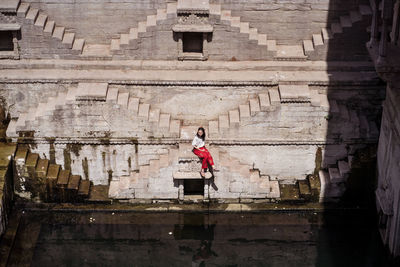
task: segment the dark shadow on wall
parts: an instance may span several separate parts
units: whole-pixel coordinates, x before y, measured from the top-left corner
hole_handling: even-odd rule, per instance
[[[364,266],[395,266],[389,261],[379,236],[375,208],[376,166],[376,155],[382,110],[382,102],[385,96],[385,85],[375,74],[375,70],[367,51],[366,44],[370,37],[370,28],[372,15],[368,13],[369,0],[330,0],[327,18],[327,28],[335,31],[327,41],[328,49],[326,54],[327,62],[327,68],[330,79],[326,91],[319,93],[326,93],[329,103],[329,108],[327,137],[328,143],[322,160],[321,169],[317,171],[321,180],[321,201],[324,207],[324,213],[323,217],[326,227],[320,229],[317,242],[318,254],[315,266],[321,267]],[[350,75],[354,78],[344,82],[337,81],[346,75]]]

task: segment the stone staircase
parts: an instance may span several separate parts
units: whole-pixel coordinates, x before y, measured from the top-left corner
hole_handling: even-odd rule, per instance
[[[210,15],[214,15],[220,18],[221,22],[227,22],[231,27],[239,29],[239,33],[248,35],[249,41],[254,42],[259,45],[267,48],[268,51],[275,52],[276,50],[276,40],[271,40],[267,39],[267,34],[259,33],[258,29],[249,25],[249,22],[242,21],[241,17],[237,16],[232,16],[232,10],[224,10],[220,4],[210,4]]]
[[[151,196],[153,192],[149,192],[149,179],[160,179],[160,176],[171,175],[167,179],[181,180],[186,179],[202,179],[200,173],[201,167],[201,163],[198,157],[192,153],[192,148],[191,144],[185,143],[180,143],[178,148],[169,149],[168,153],[160,154],[158,159],[149,160],[148,164],[140,165],[138,170],[130,172],[130,175],[122,176],[117,180],[112,180],[110,183],[109,197],[115,199],[131,199]],[[212,146],[209,150],[213,157],[217,168],[222,170],[214,175],[225,175],[222,173],[237,173],[242,177],[246,178],[252,192],[245,196],[244,197],[279,199],[280,194],[278,181],[270,181],[269,177],[264,175],[260,175],[259,170],[255,169],[248,165],[240,163],[238,159],[230,156],[220,148]],[[239,190],[233,181],[229,187],[232,192]],[[205,178],[207,180],[213,177],[208,171]],[[183,192],[179,192],[180,200]],[[161,173],[162,169],[169,171]],[[160,192],[156,195],[160,199]]]
[[[73,105],[78,103],[83,104],[87,101],[96,101],[105,102],[113,106],[114,108],[125,109],[135,116],[147,122],[154,124],[161,132],[166,131],[170,137],[179,137],[181,124],[181,120],[172,120],[170,114],[161,113],[159,109],[150,107],[150,104],[140,103],[140,99],[129,95],[129,92],[121,92],[115,88],[109,88],[107,83],[79,83],[77,87],[70,87],[67,92],[59,92],[55,97],[50,97],[44,102],[39,103],[36,107],[32,107],[25,113],[20,114],[17,120],[11,120],[6,132],[8,137],[19,137],[18,132],[27,132],[34,131],[41,123],[41,121],[46,120],[58,110],[68,108],[72,110]]]
[[[75,33],[71,30],[57,24],[52,20],[42,11],[36,8],[32,7],[30,3],[26,3],[20,2],[17,11],[17,17],[25,18],[26,22],[35,26],[43,30],[43,34],[49,36],[53,37],[55,39],[60,41],[62,45],[66,48],[72,49],[75,54],[81,54],[86,40],[82,39],[76,38]]]
[[[338,34],[343,33],[343,29],[352,27],[354,23],[358,22],[362,20],[364,16],[369,16],[373,13],[369,5],[360,5],[359,10],[355,10],[351,11],[346,15],[340,16],[338,20],[330,24],[329,27],[321,29],[320,33],[313,34],[311,39],[304,39],[302,45],[276,45],[276,60],[305,60],[315,52],[315,50],[327,45],[327,43],[338,35]]]
[[[266,111],[266,112],[275,110],[281,103],[280,92],[276,89],[269,89],[267,92],[258,94],[257,96],[250,99],[247,103],[240,105],[238,109],[230,110],[227,114],[223,114],[219,115],[218,120],[211,120],[208,124],[210,137],[214,138],[219,136],[223,134],[224,130],[231,128],[238,127],[241,121],[256,115],[262,111]]]
[[[348,178],[351,171],[351,166],[352,160],[354,156],[349,154],[346,159],[339,160],[335,165],[331,165],[330,167],[323,169],[319,171],[319,175],[321,184],[320,202],[327,202],[338,201],[343,195],[346,190],[346,183]]]
[[[53,164],[47,159],[40,158],[39,154],[30,152],[29,149],[23,146],[19,146],[14,158],[19,179],[15,184],[17,194],[21,192],[21,188],[29,189],[34,189],[31,191],[39,192],[40,199],[49,202],[82,202],[90,200],[90,193],[94,188],[94,187],[89,180],[83,180],[80,175],[74,175],[68,170],[62,169],[61,165],[57,164]]]

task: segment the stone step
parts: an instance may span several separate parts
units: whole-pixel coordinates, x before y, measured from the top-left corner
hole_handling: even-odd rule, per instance
[[[333,38],[334,36],[331,30],[332,29],[326,28],[322,28],[321,30],[321,34],[323,38],[324,42],[328,41],[328,40]]]
[[[167,6],[167,15],[170,14],[176,14],[177,12],[177,3],[175,2],[171,3],[168,3]]]
[[[131,97],[129,99],[128,106],[128,110],[129,110],[135,115],[139,114],[138,113],[139,105],[139,98]]]
[[[129,40],[131,41],[137,39],[138,39],[138,29],[136,28],[130,28],[129,35]]]
[[[342,28],[348,27],[352,27],[352,24],[350,16],[346,15],[344,16],[340,16],[340,24]]]
[[[16,125],[16,129],[18,132],[18,128],[21,127],[25,127],[25,125],[26,119],[28,114],[26,113],[21,113],[19,117],[18,118]]]
[[[256,98],[251,98],[249,101],[250,110],[250,114],[251,116],[255,116],[257,114],[261,111],[260,106],[260,102],[258,97]]]
[[[60,170],[61,170],[61,166],[57,164],[49,164],[49,165],[46,177],[47,179],[51,179],[56,180],[58,178]]]
[[[322,34],[313,34],[312,36],[312,40],[314,47],[324,45],[323,37]]]
[[[303,40],[303,45],[304,53],[306,54],[314,51],[314,47],[313,42],[312,40]]]
[[[270,51],[275,52],[277,51],[277,47],[276,40],[267,40],[267,50]]]
[[[39,155],[36,153],[28,153],[27,159],[26,160],[25,165],[27,172],[29,169],[27,168],[33,168],[31,169],[36,170],[36,167],[39,159]]]
[[[280,84],[279,87],[280,96],[281,102],[306,102],[310,101],[310,90],[308,85],[306,84],[301,85],[289,84]]]
[[[201,172],[174,172],[173,175],[173,179],[203,179],[203,178],[200,173]],[[204,178],[204,179],[208,179],[212,178],[212,174],[210,172],[206,172]]]
[[[221,13],[220,18],[221,20],[230,21],[231,19],[231,10],[222,10]]]
[[[58,40],[63,40],[65,29],[65,27],[55,26],[52,36],[55,38],[60,39]]]
[[[79,186],[78,191],[78,195],[83,196],[81,197],[85,197],[89,196],[89,195],[91,184],[89,180],[81,180]]]
[[[72,49],[75,38],[75,33],[70,32],[66,32],[66,34],[65,32],[62,40],[62,44],[66,46],[67,48]]]
[[[51,36],[53,33],[55,26],[55,22],[50,20],[47,20],[46,24],[44,28],[44,31],[45,35]]]
[[[166,20],[167,18],[167,13],[166,9],[157,9],[156,20],[158,21],[162,20]]]
[[[240,33],[248,34],[250,33],[250,29],[249,24],[248,22],[241,22],[240,25]]]
[[[9,122],[6,132],[6,134],[8,137],[12,137],[16,136],[16,130],[17,120],[13,119]]]
[[[265,34],[258,34],[258,45],[266,46],[267,44],[267,35]]]
[[[146,26],[149,27],[156,26],[157,22],[157,15],[148,15],[147,18],[146,22]]]
[[[117,103],[118,95],[118,89],[116,88],[110,88],[107,90],[106,101],[107,102],[113,103],[115,104]]]
[[[299,193],[301,198],[309,199],[311,196],[311,189],[308,180],[300,180],[299,182],[298,180]]]
[[[37,177],[42,178],[46,178],[49,165],[49,160],[47,159],[39,159],[36,167],[36,171]]]
[[[281,103],[280,94],[278,89],[270,89],[269,92],[270,102],[272,106],[279,106]]]
[[[220,16],[222,12],[221,9],[221,5],[219,4],[211,4],[209,5],[210,7],[210,15],[215,15]]]
[[[164,128],[168,130],[169,131],[170,124],[170,120],[171,118],[170,114],[160,114],[159,126],[160,128]]]
[[[29,24],[34,24],[35,20],[36,21],[39,11],[38,9],[34,8],[30,8],[27,13],[25,18],[29,21],[26,22]]]
[[[69,180],[68,182],[67,189],[72,190],[77,190],[75,191],[79,190],[80,180],[81,182],[81,176],[79,175],[71,175]]]
[[[160,109],[151,109],[149,112],[149,122],[157,122],[158,124],[160,117]]]
[[[350,173],[350,169],[349,165],[346,161],[340,160],[342,161],[338,161],[338,168],[339,172],[342,177],[346,177],[347,178],[346,176]]]
[[[345,181],[344,177],[342,177],[340,173],[338,168],[328,168],[329,178],[330,176],[330,182],[333,183],[340,183]]]
[[[20,3],[20,4],[17,10],[17,17],[26,17],[26,15],[30,8],[30,4],[28,3]]]
[[[258,43],[258,32],[257,28],[250,28],[249,31],[249,40],[256,40]]]
[[[231,27],[240,28],[240,25],[241,21],[240,17],[231,17],[230,20]]]
[[[214,136],[218,134],[219,134],[219,124],[217,120],[213,120],[215,121],[209,121],[209,135]]]
[[[117,104],[124,108],[128,108],[129,94],[129,92],[122,93],[120,92],[119,91],[118,96]]]
[[[218,123],[219,125],[219,129],[220,131],[226,129],[230,128],[229,127],[229,119],[228,115],[219,115],[219,119]]]
[[[229,123],[230,127],[238,127],[240,124],[240,119],[239,110],[232,110],[228,112],[229,116]]]
[[[130,41],[129,34],[121,34],[120,39],[119,45],[121,46],[125,46],[129,45]]]
[[[57,180],[57,186],[61,188],[67,188],[68,183],[71,175],[70,170],[60,170]]]
[[[250,108],[249,104],[250,103],[246,104],[239,105],[239,109],[240,119],[247,118],[251,117],[250,116]],[[217,124],[216,126],[218,127],[218,123],[216,120]]]
[[[41,27],[39,28],[44,29],[45,26],[48,18],[49,17],[45,14],[40,12],[34,24],[36,26]]]
[[[267,198],[277,199],[281,197],[279,182],[277,181],[269,181],[270,188],[269,189],[269,193],[267,194]]]
[[[120,50],[120,39],[112,39],[111,42],[110,50],[112,51],[116,51]]]
[[[72,47],[73,50],[79,51],[80,54],[81,52],[82,54],[83,50],[85,44],[85,40],[83,39],[76,39],[75,38],[74,43]]]
[[[68,103],[75,102],[76,98],[76,94],[78,93],[77,87],[70,87],[67,92],[66,98],[66,102]]]
[[[15,154],[15,160],[23,159],[25,162],[28,155],[29,149],[26,147],[22,146],[18,146],[18,148]]]
[[[171,120],[170,124],[170,128],[169,132],[172,134],[174,134],[174,136],[179,137],[180,132],[180,128],[181,122],[180,120]]]
[[[277,45],[277,52],[276,57],[277,59],[286,60],[306,60],[307,58],[304,53],[304,51],[303,46],[299,45]]]
[[[311,106],[315,107],[326,106],[329,111],[329,104],[326,96],[325,98],[322,97],[321,99],[320,95],[317,90],[310,90],[310,96]]]
[[[142,21],[138,23],[138,33],[142,33],[146,32],[147,28],[147,26],[146,21]]]
[[[350,12],[350,18],[352,23],[354,23],[362,20],[362,16],[360,12],[358,10],[354,11],[355,10],[351,11]]]
[[[360,4],[359,9],[360,14],[364,16],[365,15],[372,15],[372,10],[370,6],[368,5],[361,5]]]
[[[337,22],[338,23],[332,23],[331,26],[331,30],[333,34],[342,33],[343,31],[341,24]]]
[[[147,119],[149,118],[149,114],[150,106],[149,104],[141,103],[143,104],[139,104],[138,115],[140,117],[146,118]]]
[[[107,185],[90,185],[89,188],[89,196],[86,200],[90,203],[105,204],[109,204],[112,202],[111,201],[108,196],[109,186]]]

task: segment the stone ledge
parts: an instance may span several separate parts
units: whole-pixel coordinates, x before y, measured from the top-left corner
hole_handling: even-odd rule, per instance
[[[200,175],[200,172],[174,172],[173,175],[173,179],[208,179],[212,178],[213,176],[210,172],[206,172],[204,178]]]

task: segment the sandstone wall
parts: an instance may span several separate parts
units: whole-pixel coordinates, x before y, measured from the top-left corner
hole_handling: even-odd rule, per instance
[[[387,98],[384,104],[381,132],[377,154],[378,160],[378,169],[377,203],[378,209],[384,216],[388,216],[387,221],[382,227],[381,232],[384,243],[388,245],[391,251],[398,253],[398,248],[399,242],[398,238],[399,234],[400,198],[400,179],[399,181],[400,167],[399,161],[400,153],[400,123],[398,115],[400,111],[399,107],[400,99],[399,87],[393,84],[387,86]]]

